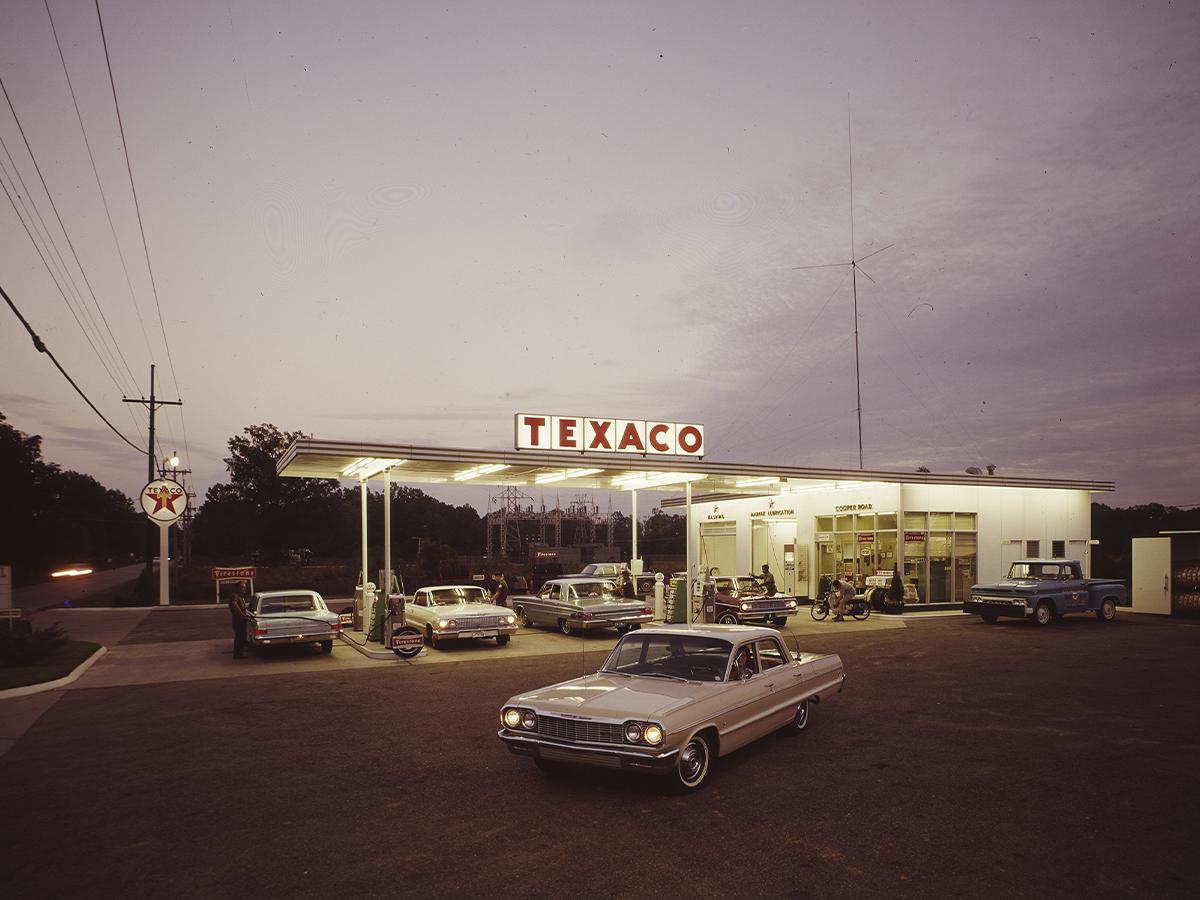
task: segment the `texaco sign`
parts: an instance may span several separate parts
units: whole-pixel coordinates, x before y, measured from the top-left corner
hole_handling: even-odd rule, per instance
[[[169,479],[159,479],[148,483],[142,490],[140,496],[142,508],[150,519],[161,524],[169,524],[177,520],[183,513],[187,506],[187,491],[178,483]]]

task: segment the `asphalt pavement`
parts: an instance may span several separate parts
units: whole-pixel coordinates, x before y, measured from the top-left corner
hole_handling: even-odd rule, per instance
[[[1195,896],[1200,886],[1200,861],[1194,851],[1200,795],[1200,625],[1123,613],[1112,625],[1079,616],[1039,629],[1017,621],[989,626],[971,618],[913,620],[890,628],[845,626],[797,637],[805,649],[840,653],[849,676],[845,692],[819,705],[805,734],[774,734],[721,760],[700,793],[676,798],[650,779],[591,769],[552,779],[506,751],[495,736],[498,708],[511,694],[594,670],[605,649],[512,656],[459,653],[452,664],[350,664],[292,673],[288,653],[264,662],[274,677],[261,677],[225,656],[228,676],[103,686],[88,673],[43,714],[5,756],[0,802],[7,889],[22,897],[519,896],[523,897],[874,896]],[[170,642],[137,643],[136,627],[117,648],[163,647]],[[158,629],[174,615],[161,612],[138,627]]]

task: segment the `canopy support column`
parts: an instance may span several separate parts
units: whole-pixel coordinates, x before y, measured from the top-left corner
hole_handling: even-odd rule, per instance
[[[390,599],[390,592],[392,572],[391,553],[391,527],[390,494],[391,481],[390,476],[391,469],[389,468],[383,471],[383,488],[384,540],[383,549],[384,583],[381,587],[384,593],[385,606]]]
[[[360,517],[361,539],[361,587],[359,610],[364,631],[369,631],[370,623],[370,612],[367,604],[366,585],[369,581],[368,559],[367,502],[367,481],[363,478],[360,482]]]
[[[638,571],[636,564],[638,558],[638,517],[637,494],[636,490],[630,491],[632,504],[631,519],[631,532],[632,536],[630,565],[632,571]]]
[[[693,535],[692,485],[690,479],[685,482],[686,536],[686,598],[685,602],[686,616],[686,621],[689,626],[693,624],[692,607],[693,588],[696,571],[696,548]]]

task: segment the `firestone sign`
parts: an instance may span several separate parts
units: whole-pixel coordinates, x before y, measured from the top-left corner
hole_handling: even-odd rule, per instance
[[[531,449],[561,451],[627,453],[646,455],[670,455],[700,457],[704,455],[704,425],[640,420],[624,420],[575,416],[556,416],[544,414],[519,414],[515,415],[515,446],[517,450]]]

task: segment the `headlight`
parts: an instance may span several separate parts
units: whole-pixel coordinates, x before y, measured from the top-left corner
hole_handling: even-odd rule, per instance
[[[502,721],[505,726],[514,729],[520,727],[522,719],[521,711],[515,708],[506,708],[502,713]]]
[[[656,745],[661,743],[663,739],[663,732],[660,726],[653,724],[647,724],[643,732],[643,737],[647,744]]]
[[[742,603],[740,608],[744,611],[749,610],[750,608],[750,604],[748,603]]]
[[[789,608],[796,608],[797,606],[797,601],[793,600],[789,600],[788,603]]]
[[[537,725],[537,715],[531,710],[524,710],[521,714],[521,723],[526,730],[535,730]]]
[[[643,734],[642,726],[636,722],[627,722],[624,728],[624,735],[627,741],[631,743],[637,743],[641,741]]]
[[[511,615],[505,617],[504,620],[507,625],[512,625],[516,623],[516,617]]]
[[[438,619],[437,623],[438,629],[445,629],[450,628],[455,626],[455,620]]]

